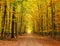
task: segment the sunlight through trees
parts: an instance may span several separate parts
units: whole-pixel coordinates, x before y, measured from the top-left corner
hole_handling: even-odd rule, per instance
[[[0,31],[2,38],[8,38],[6,37],[11,36],[11,38],[14,38],[16,35],[16,38],[19,34],[28,33],[39,33],[43,35],[47,34],[45,35],[52,35],[50,36],[55,37],[56,31],[60,36],[60,1],[58,0],[0,0]]]

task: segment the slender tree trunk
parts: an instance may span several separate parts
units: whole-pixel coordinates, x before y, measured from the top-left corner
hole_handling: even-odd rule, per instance
[[[12,21],[12,27],[11,34],[11,38],[14,38],[14,20],[13,20]],[[15,19],[14,18],[14,14],[12,18],[13,19]]]
[[[56,6],[53,6],[52,1],[52,0],[51,1],[51,8],[52,20],[52,38],[56,37],[55,36],[55,32],[54,34],[55,30],[55,26],[54,28],[55,25],[54,20],[54,13],[55,15],[54,7]]]
[[[3,34],[5,30],[5,22],[6,14],[6,10],[7,6],[5,1],[4,10],[4,15],[2,19],[2,29],[1,36],[4,37]]]
[[[47,7],[46,7],[46,22],[47,34],[48,36],[48,20],[49,22],[48,17],[48,7]],[[45,0],[46,5],[47,6],[47,1],[46,3],[47,0]]]
[[[14,21],[15,17],[13,12],[12,19],[12,27],[11,34],[11,38],[14,38],[14,26],[15,22]],[[13,6],[13,11],[15,11],[15,8]]]

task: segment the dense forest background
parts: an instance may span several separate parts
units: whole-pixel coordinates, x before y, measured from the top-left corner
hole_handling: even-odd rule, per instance
[[[44,35],[52,35],[50,36],[55,37],[55,35],[59,35],[60,37],[60,0],[0,0],[0,36],[3,38],[8,38],[6,37],[11,36],[11,38],[15,38],[13,37],[20,35],[18,34],[29,33],[31,32],[32,33],[36,33]]]

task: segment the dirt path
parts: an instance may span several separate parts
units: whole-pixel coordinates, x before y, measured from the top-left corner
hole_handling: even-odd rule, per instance
[[[0,46],[60,46],[60,42],[50,39],[46,37],[44,37],[37,35],[24,35],[20,36],[17,40],[18,41],[0,41]]]

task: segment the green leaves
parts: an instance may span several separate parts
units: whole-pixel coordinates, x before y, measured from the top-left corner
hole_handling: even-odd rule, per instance
[[[23,7],[23,13],[27,13],[27,11],[25,7]]]
[[[12,7],[14,7],[16,8],[16,4],[17,5],[15,1],[13,3],[12,1],[12,5],[11,3]]]

